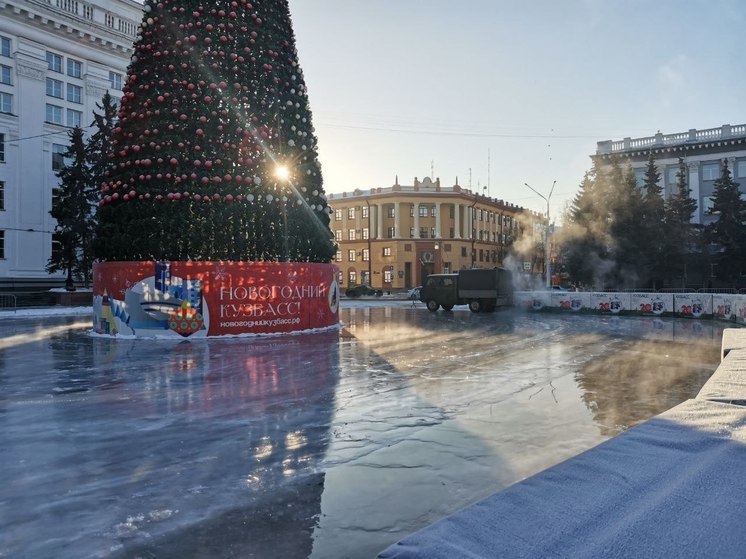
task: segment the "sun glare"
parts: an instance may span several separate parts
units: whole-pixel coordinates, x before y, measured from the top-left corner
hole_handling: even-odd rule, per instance
[[[282,181],[288,181],[290,174],[289,170],[286,166],[282,165],[278,165],[275,169],[274,173],[276,178]]]

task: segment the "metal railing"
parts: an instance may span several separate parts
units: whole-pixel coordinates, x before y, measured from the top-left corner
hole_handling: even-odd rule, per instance
[[[0,294],[0,309],[12,308],[15,313],[17,309],[17,299],[15,295],[11,294]]]

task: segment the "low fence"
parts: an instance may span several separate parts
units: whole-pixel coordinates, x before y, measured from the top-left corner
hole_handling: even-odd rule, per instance
[[[746,324],[746,294],[687,292],[674,293],[652,292],[577,292],[521,291],[514,294],[515,305],[534,311],[552,311],[573,313],[588,312],[613,315],[672,316],[696,319],[714,319]]]
[[[17,308],[17,299],[15,295],[11,294],[0,294],[0,309],[11,309],[15,312]]]

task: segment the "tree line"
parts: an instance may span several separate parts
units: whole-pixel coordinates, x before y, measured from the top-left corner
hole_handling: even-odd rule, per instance
[[[679,159],[676,185],[666,198],[660,185],[661,174],[651,153],[647,162],[641,187],[630,164],[623,165],[615,158],[608,167],[600,168],[594,163],[581,182],[579,190],[565,216],[565,225],[556,240],[560,260],[570,282],[597,289],[712,287],[738,287],[742,274],[746,269],[746,205],[741,198],[738,183],[734,182],[726,158],[722,161],[720,177],[714,181],[713,203],[709,213],[714,218],[705,225],[691,222],[698,206],[689,189],[687,168],[683,159]]]

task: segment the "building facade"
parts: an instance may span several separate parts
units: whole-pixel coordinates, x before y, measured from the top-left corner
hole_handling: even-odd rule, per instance
[[[142,15],[142,4],[131,0],[6,0],[0,3],[0,284],[22,279],[49,278],[45,268],[54,248],[53,232],[56,222],[49,214],[59,181],[54,172],[65,164],[63,156],[69,142],[68,132],[76,125],[87,130],[93,120],[93,112],[107,90],[118,101]]]
[[[598,168],[608,167],[615,158],[623,166],[629,162],[634,170],[639,186],[643,184],[645,168],[651,152],[661,176],[660,185],[663,189],[665,199],[677,190],[677,174],[679,170],[679,157],[684,160],[688,174],[688,182],[692,198],[697,201],[697,210],[691,221],[700,224],[708,224],[716,218],[711,215],[714,181],[721,176],[723,160],[727,160],[734,181],[740,183],[741,192],[746,196],[746,123],[702,130],[692,129],[686,132],[665,135],[658,132],[655,136],[639,138],[626,138],[622,140],[598,142],[596,154],[591,156]]]
[[[330,225],[338,245],[335,262],[340,268],[340,281],[343,288],[358,284],[368,284],[377,289],[394,290],[419,286],[428,274],[453,272],[468,267],[493,267],[502,265],[511,247],[521,238],[536,235],[540,239],[543,217],[511,204],[472,192],[457,185],[442,188],[439,180],[426,177],[421,182],[415,177],[413,185],[407,186],[396,183],[391,187],[328,195],[328,202],[332,210]],[[532,257],[527,272],[544,264]]]

